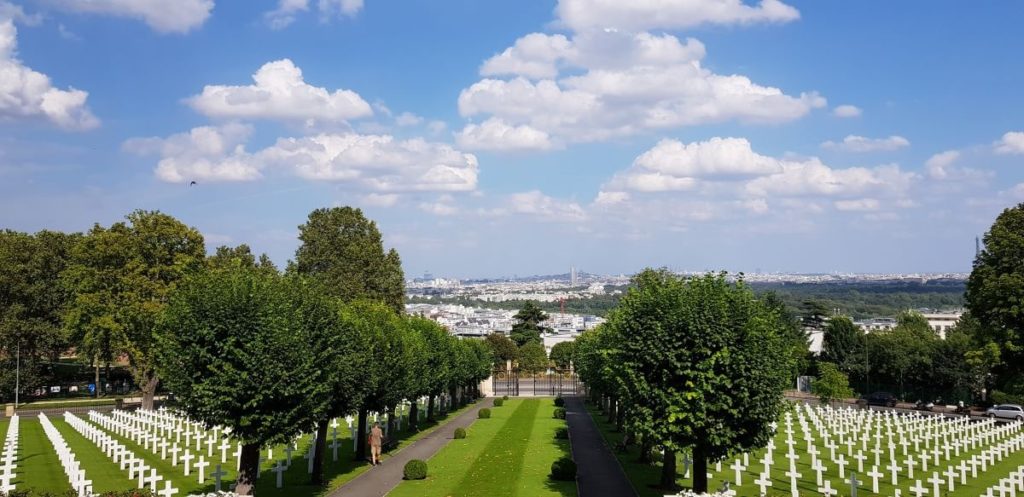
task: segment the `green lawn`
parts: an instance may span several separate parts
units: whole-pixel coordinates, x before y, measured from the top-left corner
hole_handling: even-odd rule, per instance
[[[944,483],[940,488],[942,495],[949,497],[975,497],[984,493],[985,489],[1006,477],[1019,466],[1024,464],[1024,451],[1005,457],[1001,462],[989,466],[986,472],[978,471],[978,478],[972,479],[968,473],[968,485],[959,485],[959,477],[955,478],[955,490],[948,493]],[[665,492],[653,487],[660,480],[661,464],[642,464],[637,462],[639,451],[637,447],[631,447],[626,453],[616,453],[620,463],[641,497],[661,497]],[[789,479],[784,474],[788,469],[788,460],[784,458],[786,436],[781,429],[775,440],[776,448],[770,477],[774,485],[767,490],[769,495],[789,495]],[[797,431],[797,453],[801,458],[797,463],[797,471],[804,476],[797,481],[801,495],[819,495],[816,483],[816,473],[810,469],[810,458],[806,454],[806,445]],[[738,497],[757,497],[760,489],[753,483],[763,469],[763,465],[759,462],[763,455],[763,449],[750,454],[750,467],[742,474],[742,486],[732,485],[731,489],[736,491]],[[837,466],[829,462],[829,454],[820,439],[816,444],[828,469],[824,475],[842,495],[850,494],[850,485],[840,478]],[[894,488],[900,488],[902,495],[912,495],[909,489],[915,482],[907,478],[905,469],[898,476],[899,487],[892,487],[888,470],[878,469],[886,475],[879,482],[879,495],[889,496],[894,495]],[[597,409],[588,404],[588,409],[606,440],[612,447],[623,438]],[[736,457],[723,461],[721,472],[715,472],[714,464],[709,464],[709,470],[712,474],[709,484],[712,490],[721,486],[725,480],[734,484],[735,472],[728,467]],[[948,465],[955,465],[974,454],[980,454],[981,448],[969,453],[961,452],[961,457],[952,457],[950,461],[940,461],[939,472],[944,471]],[[858,479],[862,482],[858,487],[858,495],[872,495],[871,480],[866,474],[858,473]],[[915,469],[915,480],[921,480],[923,485],[931,489],[927,480],[936,469],[930,466],[926,474],[918,465]],[[680,485],[690,488],[692,481],[679,474],[677,480]],[[846,476],[857,469],[855,460],[852,465],[846,467]],[[888,452],[882,454],[882,465],[888,465]],[[870,471],[873,455],[865,464],[864,471]],[[678,471],[682,473],[684,469],[681,456],[678,463]],[[837,456],[841,452],[845,455],[844,449],[837,449]]]
[[[265,461],[261,466],[263,472],[257,484],[261,497],[312,497],[325,495],[369,469],[368,463],[353,461],[354,451],[346,422],[339,420],[338,438],[341,445],[338,450],[338,461],[334,463],[329,446],[325,463],[325,473],[328,485],[321,487],[310,485],[305,456],[310,447],[311,436],[302,436],[292,457],[292,465],[283,475],[284,488],[276,489],[276,475],[270,471],[276,460],[285,460],[284,445],[274,447],[274,460]],[[53,493],[69,490],[70,486],[53,449],[35,416],[22,416],[18,467],[16,473],[18,477],[14,482],[19,490],[32,488]],[[63,416],[51,415],[50,420],[61,433],[81,464],[97,492],[137,488],[137,481],[129,480],[127,471],[123,471],[93,443],[64,422]],[[119,441],[180,490],[179,495],[213,491],[214,483],[210,475],[220,461],[220,450],[215,450],[210,466],[206,468],[207,478],[204,484],[199,484],[197,472],[193,470],[189,477],[185,477],[181,463],[176,467],[127,438],[106,432]],[[435,424],[421,423],[421,430],[416,433],[404,428],[398,435],[400,441],[398,450],[428,434],[465,410],[468,406],[445,415],[438,415]],[[228,473],[224,478],[223,491],[236,477],[234,450],[233,444],[227,462],[222,469]],[[5,436],[9,420],[0,418],[0,437]],[[90,423],[86,414],[79,414],[80,418]],[[261,455],[268,455],[265,449]]]
[[[565,426],[565,421],[552,418],[554,407],[551,398],[539,399],[511,399],[503,407],[492,408],[492,418],[477,420],[469,427],[467,439],[450,441],[448,445],[428,461],[428,479],[419,481],[404,481],[388,495],[394,497],[518,496],[522,497],[543,496],[563,497],[577,495],[575,482],[553,482],[548,476],[552,462],[561,457],[571,455],[568,441],[554,439],[556,427]]]

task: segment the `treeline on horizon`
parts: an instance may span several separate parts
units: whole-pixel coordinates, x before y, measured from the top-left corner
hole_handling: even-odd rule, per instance
[[[964,297],[966,286],[964,280],[944,280],[835,283],[750,283],[751,288],[759,295],[772,292],[783,301],[792,312],[799,314],[812,302],[818,307],[833,310],[857,320],[878,317],[896,317],[903,311],[921,309],[945,310],[962,308],[965,304]],[[563,303],[566,313],[594,315],[603,317],[620,302],[621,294],[608,294],[568,300]],[[516,310],[522,307],[523,301],[515,300],[496,302],[466,297],[426,297],[414,296],[407,299],[407,303],[459,304],[471,307]],[[540,308],[548,313],[561,311],[562,302],[537,302]],[[624,293],[628,286],[607,286],[605,291],[612,292],[617,290]]]

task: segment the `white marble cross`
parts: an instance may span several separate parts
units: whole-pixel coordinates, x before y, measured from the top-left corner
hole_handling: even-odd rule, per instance
[[[818,488],[818,490],[823,496],[827,497],[831,497],[837,495],[838,491],[832,488],[831,487],[831,480],[825,480],[823,486]]]
[[[282,461],[278,460],[275,465],[271,470],[272,472],[276,473],[276,488],[282,488],[283,484],[283,472],[287,470],[287,466],[282,465]]]
[[[211,465],[210,461],[206,461],[204,457],[200,456],[198,461],[195,465],[198,471],[198,483],[205,483],[205,468]]]

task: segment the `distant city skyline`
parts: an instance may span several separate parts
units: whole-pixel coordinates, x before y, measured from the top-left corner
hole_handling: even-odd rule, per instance
[[[968,272],[976,243],[1001,210],[1024,201],[1024,65],[1019,63],[1022,2],[937,3],[914,0],[877,5],[801,0],[666,0],[648,3],[595,0],[397,2],[393,0],[228,2],[223,0],[177,0],[182,7],[170,13],[157,2],[0,0],[0,69],[13,76],[0,92],[0,229],[81,231],[115,222],[134,209],[161,210],[202,231],[210,249],[245,243],[283,266],[298,246],[297,228],[315,208],[353,204],[379,223],[386,246],[398,249],[408,278],[424,273],[457,278],[565,273],[569,267],[599,274],[632,274],[646,267],[736,272],[855,273]]]

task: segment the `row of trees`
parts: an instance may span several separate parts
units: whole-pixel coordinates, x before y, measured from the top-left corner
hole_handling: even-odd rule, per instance
[[[578,337],[573,357],[578,373],[613,421],[628,434],[626,439],[641,446],[642,457],[647,458],[656,446],[664,450],[661,484],[667,491],[675,488],[677,453],[692,449],[695,492],[707,492],[707,464],[746,450],[763,446],[771,435],[769,424],[776,420],[783,406],[782,393],[795,373],[796,359],[806,354],[806,338],[792,330],[792,318],[780,312],[776,302],[757,298],[741,278],[731,284],[723,273],[697,277],[679,277],[665,270],[646,270],[633,278],[633,284],[605,324]]]

